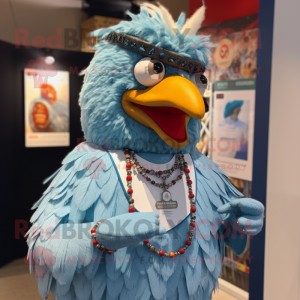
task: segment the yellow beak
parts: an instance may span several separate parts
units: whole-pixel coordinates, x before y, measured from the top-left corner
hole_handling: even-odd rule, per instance
[[[141,124],[153,129],[168,145],[174,148],[181,148],[185,146],[189,143],[189,137],[187,127],[189,121],[191,117],[198,119],[204,118],[205,110],[205,105],[201,94],[196,86],[189,80],[183,77],[175,75],[172,75],[167,77],[154,86],[143,90],[130,90],[124,93],[122,97],[122,106],[126,113]]]

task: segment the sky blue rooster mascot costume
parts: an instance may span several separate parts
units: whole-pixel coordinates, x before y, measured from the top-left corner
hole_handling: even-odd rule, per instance
[[[93,33],[99,38],[95,55],[86,71],[79,102],[81,107],[81,120],[86,142],[79,145],[63,160],[61,168],[49,178],[52,182],[41,198],[34,206],[35,211],[31,220],[33,225],[28,234],[29,256],[31,270],[37,278],[40,295],[46,299],[50,291],[57,300],[125,300],[132,299],[153,300],[194,299],[209,300],[218,285],[224,254],[224,242],[238,254],[242,253],[247,243],[247,235],[256,235],[263,226],[263,205],[252,199],[241,199],[242,195],[235,189],[219,167],[198,151],[196,147],[206,107],[202,95],[208,83],[203,73],[208,65],[207,53],[210,46],[206,37],[195,35],[204,17],[204,6],[186,21],[182,13],[176,24],[167,10],[161,5],[142,4],[139,16],[128,13],[133,20]]]

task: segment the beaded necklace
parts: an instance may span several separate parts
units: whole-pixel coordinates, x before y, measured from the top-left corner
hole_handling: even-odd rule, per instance
[[[181,248],[176,252],[172,252],[168,253],[162,250],[158,250],[151,244],[150,244],[148,239],[144,240],[144,244],[146,244],[149,250],[161,256],[172,257],[182,254],[184,254],[186,250],[191,244],[194,232],[196,215],[195,217],[196,208],[194,196],[191,185],[192,185],[192,181],[189,175],[190,171],[184,159],[184,155],[182,153],[178,153],[175,158],[175,164],[171,169],[163,171],[156,171],[147,169],[141,166],[138,162],[135,155],[134,151],[126,149],[124,153],[126,161],[127,176],[126,178],[128,187],[127,192],[129,196],[129,204],[130,202],[129,212],[131,213],[135,212],[133,195],[132,182],[132,167],[148,181],[151,181],[151,184],[163,189],[166,193],[166,188],[175,185],[177,181],[181,180],[184,173],[186,177],[186,183],[188,187],[189,191],[189,195],[191,210],[191,216],[190,229],[188,234],[189,236],[188,240],[185,242],[185,246]],[[171,176],[176,169],[180,169],[180,175],[177,176],[176,180],[172,180],[169,184],[166,184],[165,180]],[[163,179],[163,183],[159,184],[149,178],[147,174],[154,175],[159,178]]]
[[[146,246],[153,252],[160,256],[172,257],[184,254],[187,249],[191,244],[194,233],[196,215],[195,214],[196,211],[194,195],[192,189],[192,181],[189,175],[190,171],[187,164],[184,159],[184,155],[181,153],[176,154],[175,158],[175,162],[173,167],[167,170],[162,171],[158,171],[150,170],[141,166],[136,158],[135,152],[133,150],[125,149],[124,153],[125,155],[127,177],[126,175],[127,187],[127,192],[129,196],[129,213],[134,213],[135,211],[133,195],[132,182],[132,168],[133,168],[146,179],[146,183],[150,181],[152,185],[163,189],[163,194],[166,193],[172,194],[166,189],[171,187],[176,184],[176,182],[182,179],[182,175],[185,174],[186,178],[186,183],[188,187],[189,191],[190,206],[191,216],[190,228],[188,234],[188,240],[186,240],[185,245],[176,252],[165,252],[162,250],[158,250],[150,243],[148,239],[143,241]],[[99,244],[96,239],[96,230],[99,225],[105,221],[100,221],[92,228],[91,232],[94,239],[92,243],[98,247],[102,252],[106,253],[111,254],[117,250],[110,250],[106,249],[103,245]],[[180,169],[180,173],[176,179],[167,184],[166,179],[170,177],[176,169]],[[153,180],[151,180],[148,174],[153,175],[163,180],[163,183],[157,183]]]

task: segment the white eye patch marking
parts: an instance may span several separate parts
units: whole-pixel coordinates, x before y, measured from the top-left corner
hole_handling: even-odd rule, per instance
[[[155,80],[158,80],[159,78],[159,74],[154,74],[149,76],[151,77],[151,78]]]
[[[135,65],[134,71],[134,75],[137,81],[143,85],[151,87],[161,81],[164,77],[165,73],[165,68],[163,64],[157,60],[153,59],[152,60],[150,57],[146,57],[142,59]]]

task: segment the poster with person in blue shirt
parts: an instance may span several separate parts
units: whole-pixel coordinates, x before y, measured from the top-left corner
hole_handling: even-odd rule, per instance
[[[212,149],[211,149],[213,161],[217,163],[224,171],[229,176],[240,179],[252,181],[253,145],[254,123],[255,93],[255,79],[244,79],[238,80],[217,81],[214,85],[212,144]]]
[[[221,152],[220,155],[223,156],[235,158],[240,159],[247,160],[247,153],[248,131],[248,125],[246,122],[239,120],[239,114],[241,110],[245,100],[233,100],[235,101],[227,102],[224,111],[224,118],[219,124],[219,135],[220,139],[227,139],[233,144],[235,143],[237,147],[232,147],[230,151]]]

